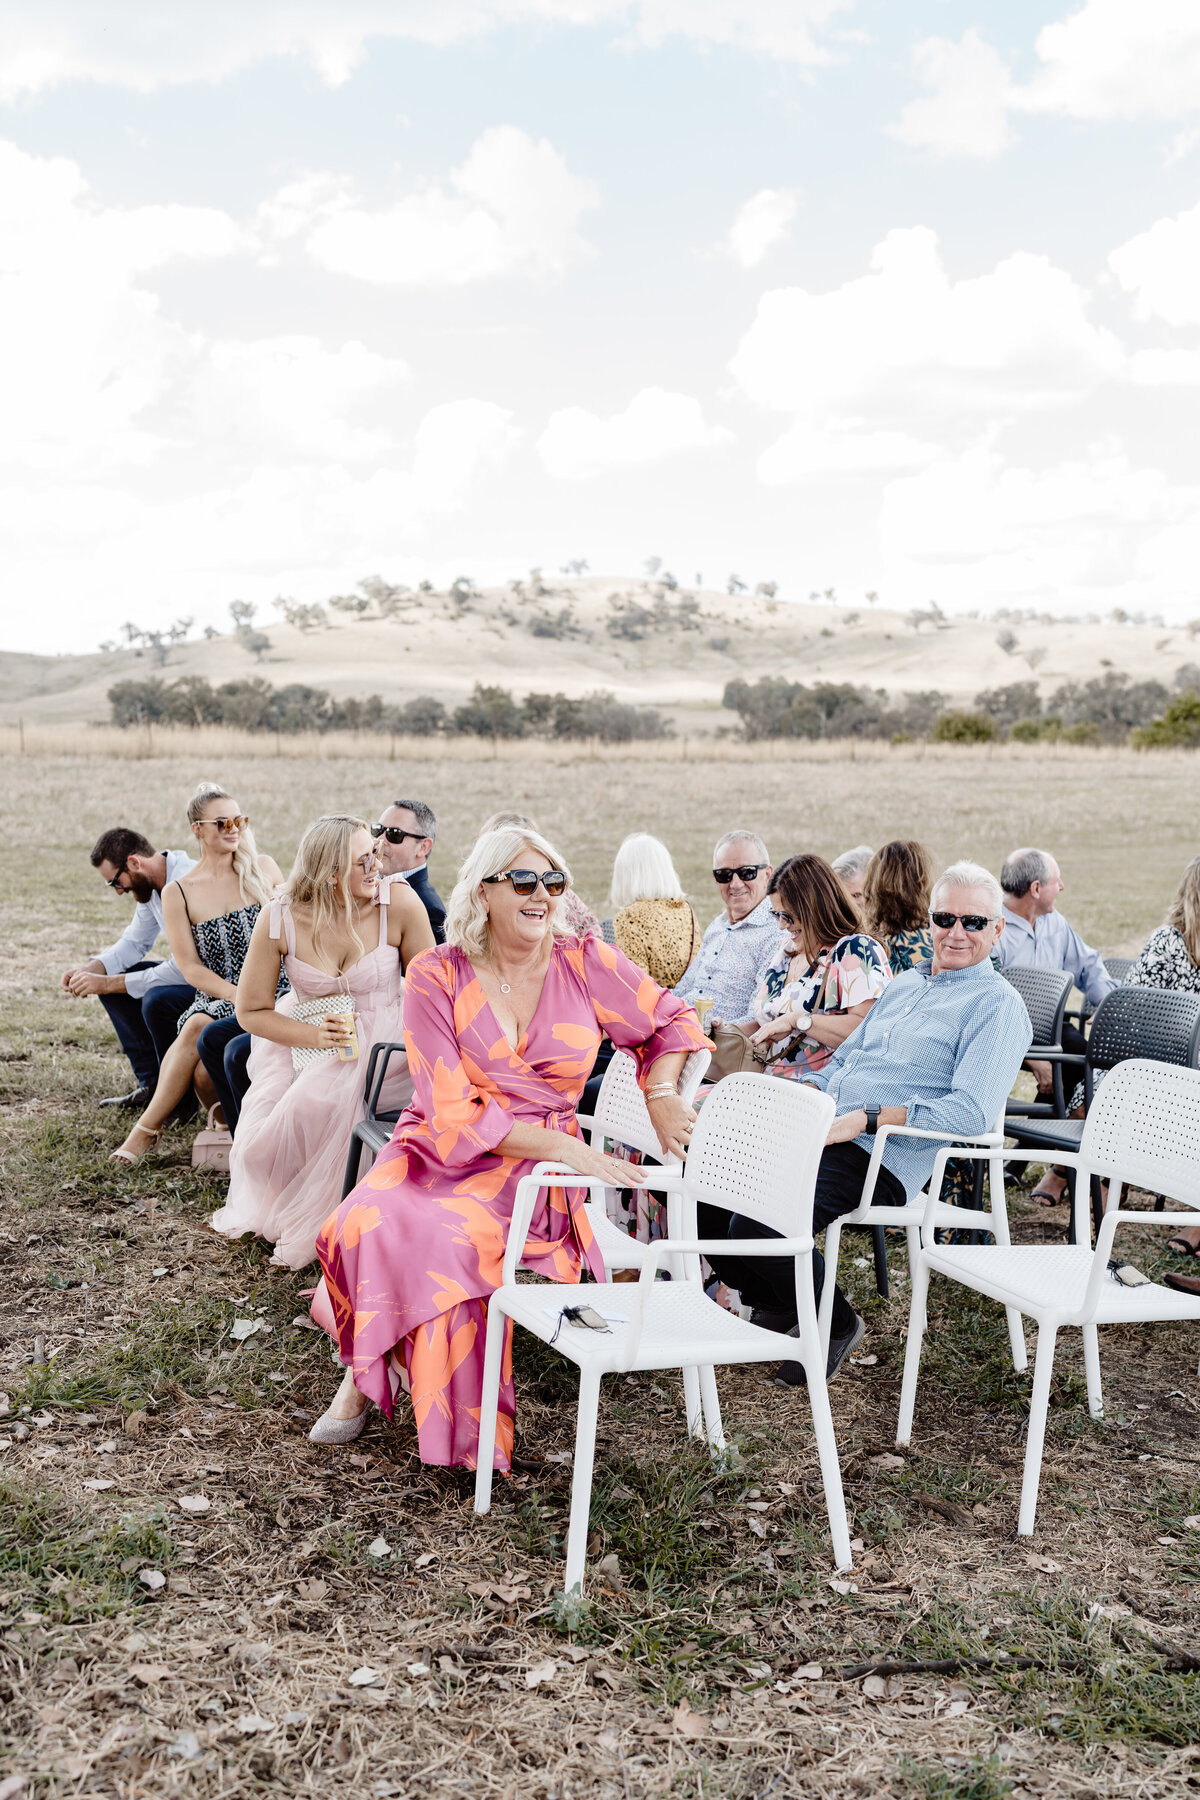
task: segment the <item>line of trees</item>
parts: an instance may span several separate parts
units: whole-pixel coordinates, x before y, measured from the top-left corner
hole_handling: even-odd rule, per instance
[[[1178,669],[1171,687],[1158,680],[1133,681],[1125,672],[1111,669],[1093,680],[1065,682],[1043,702],[1036,681],[1024,680],[979,692],[970,708],[953,708],[945,695],[933,689],[890,697],[886,690],[826,682],[805,684],[772,677],[727,683],[722,704],[739,715],[742,736],[749,741],[780,737],[889,739],[893,741],[924,739],[941,742],[1042,741],[1200,747],[1200,666],[1187,663]]]
[[[657,709],[620,702],[611,692],[599,690],[577,698],[564,695],[531,693],[519,702],[510,689],[477,683],[468,701],[451,710],[433,696],[418,695],[401,704],[387,704],[378,693],[361,698],[339,698],[324,689],[298,683],[275,688],[263,678],[232,680],[215,687],[201,676],[186,676],[169,683],[158,677],[116,682],[108,691],[111,721],[122,728],[155,723],[172,726],[224,725],[254,732],[278,733],[364,731],[420,736],[526,737],[613,742],[660,739],[672,734],[672,726]]]

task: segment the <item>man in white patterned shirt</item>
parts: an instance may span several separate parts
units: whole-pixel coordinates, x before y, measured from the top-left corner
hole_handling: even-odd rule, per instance
[[[725,909],[706,929],[698,954],[673,992],[689,1002],[706,995],[714,1003],[708,1025],[744,1018],[751,1012],[753,999],[767,968],[780,952],[780,929],[765,894],[773,869],[764,841],[753,833],[739,828],[724,835],[713,849],[713,872]]]

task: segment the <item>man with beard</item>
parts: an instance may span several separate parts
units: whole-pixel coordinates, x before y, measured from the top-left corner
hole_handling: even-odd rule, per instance
[[[197,866],[183,850],[156,851],[144,835],[125,827],[115,827],[102,834],[91,851],[90,861],[113,892],[135,900],[134,913],[119,940],[84,963],[63,973],[61,990],[77,998],[98,996],[130,1061],[137,1086],[132,1092],[103,1099],[98,1104],[144,1109],[155,1089],[160,1060],[174,1040],[179,1017],[196,999],[195,990],[185,982],[173,959],[155,960],[147,955],[163,930],[162,889]]]

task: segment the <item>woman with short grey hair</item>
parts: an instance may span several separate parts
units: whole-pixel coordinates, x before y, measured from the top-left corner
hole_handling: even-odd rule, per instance
[[[648,832],[629,834],[619,847],[614,863],[610,899],[614,908],[612,941],[664,987],[674,987],[682,978],[696,954],[702,935],[694,912],[685,896],[668,848]]]

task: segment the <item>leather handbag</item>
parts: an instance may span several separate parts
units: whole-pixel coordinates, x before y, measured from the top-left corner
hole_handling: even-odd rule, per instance
[[[732,1025],[721,1024],[708,1032],[713,1047],[707,1079],[712,1083],[727,1075],[741,1072],[766,1073],[772,1061],[787,1060],[798,1051],[807,1033],[801,1030],[772,1056],[773,1045],[755,1044],[746,1033]],[[832,967],[832,955],[829,955],[818,991],[809,1017],[821,1012]]]

